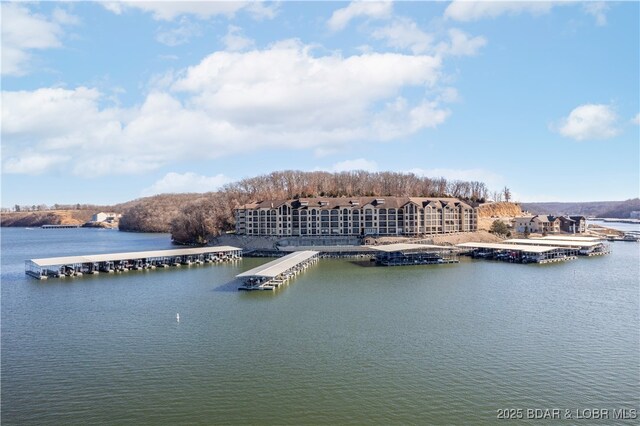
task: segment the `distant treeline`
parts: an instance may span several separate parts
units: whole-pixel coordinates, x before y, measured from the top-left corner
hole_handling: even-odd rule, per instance
[[[488,189],[483,182],[473,181],[450,181],[444,178],[434,178],[420,177],[410,173],[376,172],[357,171],[335,173],[323,172],[279,171],[265,175],[249,178],[224,186],[220,191],[203,194],[165,194],[134,201],[135,206],[126,211],[120,222],[120,230],[163,232],[171,232],[173,240],[178,243],[191,244],[206,244],[212,236],[234,229],[235,222],[233,210],[240,205],[253,201],[268,199],[276,199],[280,200],[313,197],[388,196],[457,197],[472,202],[484,202],[489,195]],[[506,188],[506,197],[511,196]]]
[[[39,212],[55,210],[89,210],[98,212],[101,211],[106,211],[120,213],[117,206],[111,206],[87,204],[82,204],[78,203],[76,204],[57,204],[49,205],[45,204],[31,205],[19,205],[17,204],[11,208],[7,207],[0,208],[3,213],[10,212]]]
[[[569,202],[565,203],[561,202],[537,203],[522,203],[522,209],[534,214],[571,215],[579,215],[610,218],[629,218],[632,211],[640,211],[640,198],[636,198],[623,201],[583,202]]]

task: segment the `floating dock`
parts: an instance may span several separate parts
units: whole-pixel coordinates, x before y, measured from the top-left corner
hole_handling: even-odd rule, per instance
[[[80,228],[83,226],[81,225],[42,225],[41,228],[44,229],[63,229]]]
[[[551,240],[543,239],[509,239],[504,241],[505,244],[529,245],[536,246],[553,246],[577,249],[577,253],[584,256],[593,256],[604,255],[610,253],[610,249],[608,245],[600,241]]]
[[[459,244],[456,247],[469,250],[469,254],[474,258],[498,260],[514,263],[541,263],[539,264],[558,262],[576,259],[579,249],[575,247],[563,247],[547,245],[543,246],[533,245],[524,245],[497,243],[468,242]]]
[[[376,246],[367,246],[371,249],[376,251],[375,260],[377,265],[384,266],[404,266],[413,265],[440,264],[459,263],[454,247],[423,244],[397,243],[399,244],[392,244]]]
[[[319,255],[318,251],[307,250],[303,251],[298,251],[272,261],[237,275],[237,277],[243,280],[244,284],[237,289],[241,290],[249,291],[256,290],[274,290],[287,283],[291,279],[311,265],[317,262]]]
[[[165,250],[73,256],[25,260],[25,274],[38,279],[46,279],[52,277],[58,277],[81,276],[87,274],[125,272],[131,270],[137,270],[161,268],[173,266],[222,262],[236,260],[242,258],[242,249],[230,246],[221,246],[217,247],[208,247]]]

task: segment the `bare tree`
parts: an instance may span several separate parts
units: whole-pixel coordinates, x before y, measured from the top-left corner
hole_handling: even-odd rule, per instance
[[[502,192],[503,192],[504,198],[506,202],[510,202],[511,198],[511,193],[510,189],[506,186],[505,186]]]

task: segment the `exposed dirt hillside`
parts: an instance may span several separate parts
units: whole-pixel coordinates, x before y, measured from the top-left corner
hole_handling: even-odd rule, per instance
[[[24,212],[16,212],[2,213],[0,216],[0,225],[4,227],[12,226],[13,227],[38,227],[44,225],[81,225],[90,220],[93,214],[97,213],[97,211],[87,210],[52,210],[50,211]]]
[[[501,220],[507,224],[510,224],[512,218],[518,216],[522,216],[523,213],[520,205],[515,203],[499,202],[495,203],[489,203],[483,204],[478,207],[478,229],[488,231],[495,220]]]
[[[520,205],[515,203],[501,202],[494,203],[490,203],[482,204],[478,207],[478,218],[490,218],[513,217],[522,215],[522,210]]]

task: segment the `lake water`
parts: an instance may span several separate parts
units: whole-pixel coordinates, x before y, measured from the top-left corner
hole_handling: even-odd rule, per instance
[[[38,281],[24,275],[24,259],[65,255],[171,248],[168,236],[88,229],[53,230],[2,228],[1,335],[1,420],[3,425],[102,424],[495,424],[499,409],[551,409],[572,410],[615,409],[638,410],[640,404],[639,243],[613,242],[611,255],[548,265],[523,265],[464,259],[457,265],[383,268],[362,266],[347,260],[322,260],[278,292],[238,292],[235,275],[271,259],[245,259],[237,263]]]

